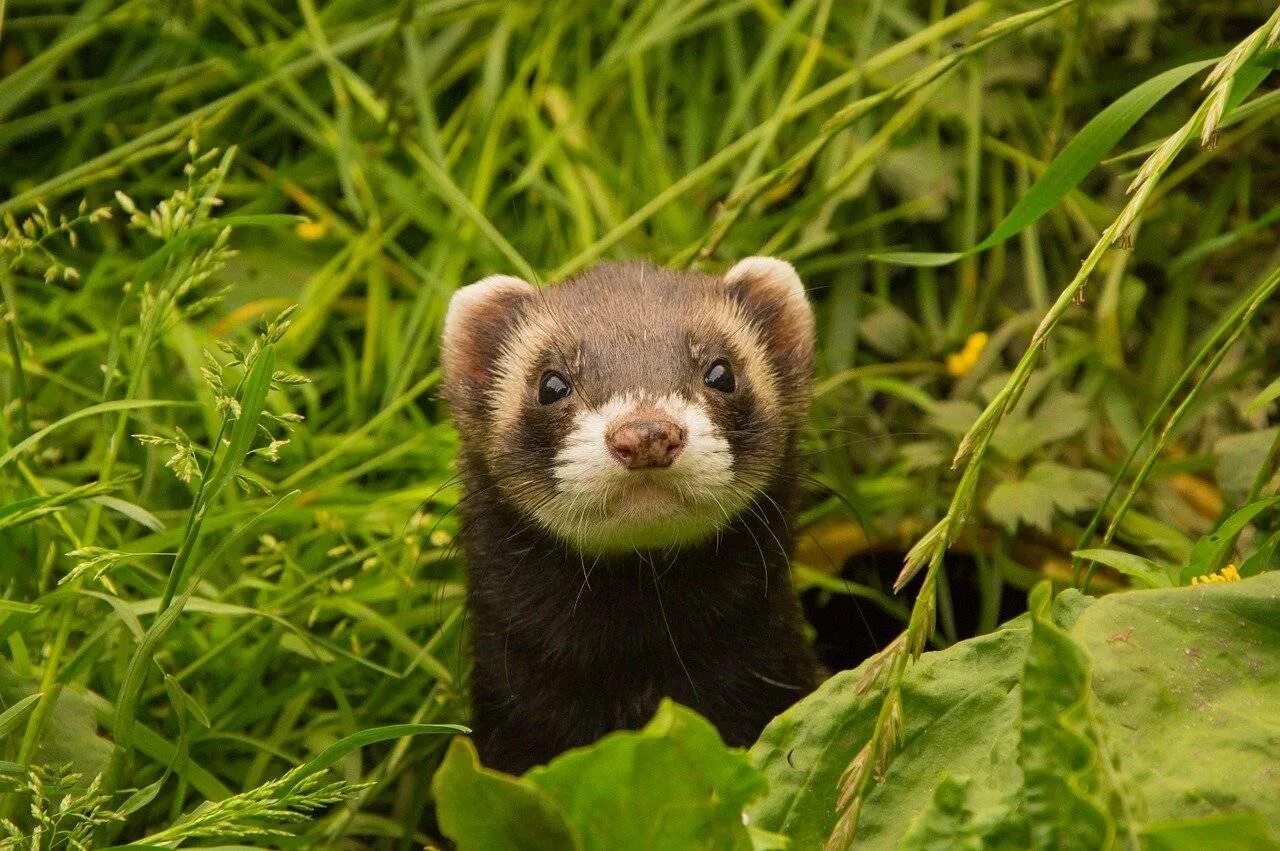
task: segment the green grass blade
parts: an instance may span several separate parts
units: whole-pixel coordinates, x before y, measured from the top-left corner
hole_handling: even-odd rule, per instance
[[[40,442],[43,438],[69,424],[90,417],[105,413],[164,407],[177,408],[197,408],[197,403],[165,400],[144,399],[146,400],[123,400],[101,403],[78,410],[42,428],[8,450],[0,459],[0,469]]]
[[[16,702],[2,713],[0,713],[0,739],[13,731],[40,699],[41,694],[37,692],[21,699]]]
[[[469,728],[455,724],[434,724],[407,723],[377,727],[351,734],[329,746],[290,772],[288,780],[282,788],[283,795],[307,777],[330,767],[354,750],[370,744],[410,736],[429,734],[466,734],[471,732]]]
[[[1148,80],[1121,97],[1088,122],[1063,149],[1041,176],[1009,212],[988,237],[964,252],[883,252],[870,255],[876,261],[911,266],[942,266],[988,249],[1008,239],[1041,218],[1082,181],[1125,134],[1162,99],[1183,82],[1216,63],[1217,58],[1180,65]]]

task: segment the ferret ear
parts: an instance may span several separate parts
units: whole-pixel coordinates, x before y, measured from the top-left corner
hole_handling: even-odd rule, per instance
[[[724,281],[730,296],[741,304],[745,312],[757,325],[776,367],[781,374],[806,383],[810,380],[813,366],[814,336],[814,316],[804,286],[792,265],[784,260],[770,257],[749,257],[738,262],[726,273]]]
[[[529,301],[536,297],[536,289],[525,280],[505,275],[494,275],[458,289],[452,297],[445,318],[442,342],[442,362],[446,386],[466,385],[470,389],[482,389],[487,382],[504,340]]]

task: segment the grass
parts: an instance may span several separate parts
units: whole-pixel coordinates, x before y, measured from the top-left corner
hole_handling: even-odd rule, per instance
[[[1106,592],[1129,580],[1071,555],[1104,546],[1176,561],[1233,509],[1275,492],[1274,402],[1248,405],[1277,375],[1275,168],[1267,131],[1280,107],[1271,79],[1273,4],[1200,4],[711,2],[608,4],[467,2],[168,4],[10,0],[0,4],[0,270],[5,342],[0,359],[0,774],[17,847],[49,848],[226,838],[278,847],[414,847],[432,838],[430,782],[453,724],[466,723],[463,573],[455,543],[454,437],[436,393],[435,350],[446,301],[456,287],[498,270],[552,282],[606,257],[640,256],[714,271],[761,251],[792,259],[812,289],[820,322],[818,391],[806,445],[811,474],[797,574],[814,596],[850,594],[908,632],[885,652],[898,672],[925,646],[961,639],[952,586],[973,586],[985,631],[1007,601],[1044,576]],[[1160,71],[1205,62],[1069,181],[1054,159],[1105,108]],[[839,580],[846,559],[910,548],[914,609],[889,594],[897,567]],[[893,696],[885,703],[869,766],[892,758]],[[1248,555],[1276,525],[1265,512],[1231,545]],[[1024,222],[1019,200],[1040,191],[1042,218]],[[974,557],[973,576],[946,562],[948,548]],[[1021,225],[990,245],[981,239],[1012,217]],[[918,253],[964,255],[924,266]],[[850,774],[856,792],[875,777]]]

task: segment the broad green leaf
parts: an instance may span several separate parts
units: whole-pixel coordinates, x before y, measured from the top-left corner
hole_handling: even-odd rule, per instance
[[[1091,415],[1090,402],[1079,394],[1060,390],[1050,390],[1043,398],[1029,419],[1036,431],[1032,437],[1035,447],[1048,445],[1078,434],[1087,427]]]
[[[1116,829],[1104,802],[1104,781],[1089,705],[1089,659],[1071,634],[1052,622],[1050,615],[1052,591],[1047,580],[1034,589],[1029,600],[1032,629],[1021,684],[1019,764],[1024,772],[1020,804],[1027,823],[1031,847],[1048,851],[1089,851],[1109,847]]]
[[[904,851],[983,851],[991,846],[985,839],[985,831],[968,804],[971,780],[958,781],[945,774],[938,783],[929,807],[917,817],[904,835],[900,848]]]
[[[712,724],[692,711],[665,699],[645,729],[612,733],[591,746],[570,751],[518,779],[480,767],[470,743],[455,742],[433,785],[444,833],[462,849],[601,849],[687,848],[752,849],[754,840],[742,817],[746,805],[765,791],[764,781],[741,750],[726,747]],[[767,845],[775,844],[767,829],[754,834]]]
[[[991,519],[1005,527],[1009,532],[1015,532],[1020,525],[1027,525],[1047,532],[1050,528],[1054,512],[1052,487],[1029,476],[1021,480],[1009,480],[998,483],[991,491],[985,504],[986,510]]]
[[[1094,471],[1075,469],[1049,462],[1042,462],[1035,465],[1022,480],[1002,481],[994,487],[988,497],[986,507],[990,516],[1012,532],[1021,524],[1030,525],[1048,532],[1055,512],[1071,514],[1093,506],[1106,492],[1108,479]]]
[[[1161,567],[1151,560],[1137,555],[1117,550],[1103,549],[1084,549],[1073,552],[1073,556],[1108,566],[1128,576],[1142,586],[1147,588],[1170,587],[1173,583],[1168,571]]]
[[[1234,812],[1220,814],[1197,819],[1184,819],[1165,822],[1150,826],[1142,833],[1141,844],[1144,851],[1279,851],[1280,841],[1268,826],[1267,822],[1255,813]]]
[[[508,848],[535,850],[546,849],[580,849],[581,844],[552,797],[529,781],[482,767],[470,739],[458,736],[453,741],[432,782],[441,831],[455,842],[459,851],[502,851]]]
[[[1273,831],[1280,831],[1280,801],[1276,772],[1280,759],[1280,672],[1273,660],[1280,658],[1280,574],[1269,573],[1238,582],[1112,594],[1086,610],[1072,630],[1091,656],[1096,710],[1123,782],[1140,800],[1138,806],[1148,822],[1238,811],[1255,811],[1268,821]]]
[[[941,774],[973,778],[973,810],[989,811],[1021,785],[1017,757],[1018,682],[1029,636],[1029,621],[1024,615],[989,634],[920,656],[902,686],[905,726],[901,749],[889,766],[883,781],[872,788],[862,812],[854,844],[855,848],[896,848],[907,825],[928,807]],[[834,675],[813,694],[772,721],[750,753],[769,783],[769,794],[750,809],[754,823],[789,836],[795,848],[821,848],[834,828],[841,774],[870,735],[882,698],[881,686],[859,689],[865,666]],[[1068,623],[1090,599],[1078,594],[1060,597],[1059,616]]]
[[[764,830],[752,824],[747,824],[753,851],[786,851],[792,847],[789,838],[781,834]]]
[[[1063,514],[1072,514],[1091,508],[1103,499],[1109,486],[1109,480],[1107,476],[1095,470],[1071,467],[1050,462],[1042,462],[1032,468],[1031,474],[1043,479],[1060,485],[1054,492],[1054,505]]]
[[[1070,392],[1056,391],[1047,395],[1032,414],[1028,415],[1020,408],[1013,411],[1000,422],[992,438],[992,448],[1005,458],[1021,461],[1038,449],[1076,435],[1087,427],[1091,415],[1088,403],[1082,396]]]
[[[944,776],[939,783],[929,809],[918,817],[904,836],[901,851],[1022,851],[1028,846],[1024,838],[1010,831],[1025,826],[1014,823],[978,819],[968,805],[972,783]],[[1262,817],[1250,812],[1231,812],[1202,818],[1165,821],[1150,825],[1140,833],[1139,842],[1143,851],[1280,851],[1280,842]]]
[[[716,729],[705,718],[666,699],[641,732],[609,735],[592,747],[568,752],[544,767],[534,768],[525,777],[555,799],[582,841],[583,849],[660,848],[698,848],[751,849],[751,839],[741,816],[748,803],[765,792],[764,782],[742,751],[725,748]]]
[[[61,687],[54,698],[53,709],[42,726],[35,762],[47,765],[68,765],[84,778],[91,778],[105,769],[111,750],[111,743],[100,734],[92,703],[92,694],[77,686],[68,684]],[[35,683],[25,679],[0,660],[0,703],[10,708],[0,719],[2,726],[15,725],[7,732],[16,733],[23,721],[30,719],[36,696]]]
[[[983,251],[1005,241],[1036,221],[1050,210],[1092,171],[1112,147],[1155,105],[1181,83],[1219,61],[1212,59],[1190,63],[1170,69],[1140,84],[1099,113],[1082,128],[1062,150],[1045,171],[987,238],[964,252],[890,252],[871,255],[872,259],[904,265],[923,266],[940,266],[955,262],[965,256]]]
[[[1280,826],[1280,796],[1275,795],[1275,768],[1280,762],[1280,671],[1269,661],[1280,656],[1280,629],[1276,629],[1280,574],[1269,573],[1239,582],[1115,593],[1095,601],[1068,590],[1057,597],[1052,625],[1040,615],[1041,647],[1026,676],[1038,693],[1027,699],[1056,706],[1058,731],[1096,729],[1110,759],[1108,790],[1122,790],[1137,832],[1166,819],[1247,811],[1257,813],[1275,832]],[[1019,765],[1023,668],[1032,644],[1030,619],[1023,616],[993,633],[920,656],[903,681],[904,729],[901,748],[865,801],[853,846],[860,850],[898,848],[910,825],[916,847],[935,847],[939,835],[985,835],[988,847],[1001,847],[1021,826],[1042,831],[1045,807],[1064,802],[1042,800],[1039,823],[1017,801],[1027,783],[1051,783],[1044,766],[1060,771],[1060,795],[1097,802],[1086,745],[1072,757],[1057,744],[1021,755],[1029,778]],[[750,754],[769,782],[769,794],[751,809],[756,825],[791,836],[795,848],[822,847],[834,826],[840,775],[868,737],[880,705],[882,684],[858,690],[865,667],[837,675],[770,724]],[[968,789],[962,800],[951,790],[934,800],[942,777]],[[1085,658],[1092,671],[1086,705],[1078,666]],[[1097,820],[1076,807],[1082,830]],[[1074,674],[1063,667],[1062,656],[1073,657]]]
[[[61,689],[51,714],[42,732],[39,761],[45,764],[69,763],[85,778],[91,778],[105,769],[111,750],[111,744],[99,727],[90,697],[80,687],[68,685]]]

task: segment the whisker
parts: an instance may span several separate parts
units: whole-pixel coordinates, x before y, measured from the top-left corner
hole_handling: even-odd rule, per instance
[[[697,687],[683,659],[678,647],[668,619],[662,597],[659,580],[655,565],[650,561],[650,565],[654,583],[655,594],[658,600],[659,610],[671,644],[674,654],[690,685],[696,700],[701,701],[701,697]]]

